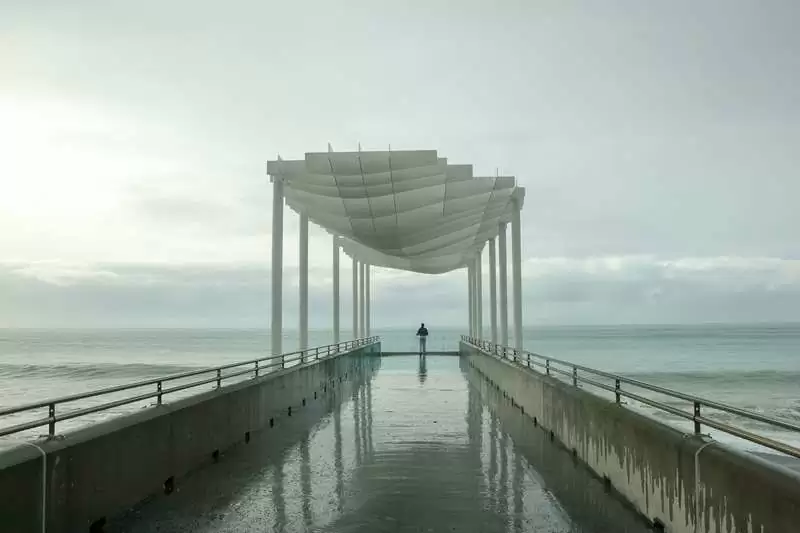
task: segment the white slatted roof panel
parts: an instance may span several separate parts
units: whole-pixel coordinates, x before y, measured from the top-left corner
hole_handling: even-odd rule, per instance
[[[435,274],[464,267],[486,241],[497,235],[500,222],[510,221],[515,198],[522,203],[525,190],[517,186],[513,176],[474,177],[472,164],[451,164],[434,150],[401,151],[308,152],[303,159],[268,161],[268,175],[283,181],[287,205],[293,210],[306,213],[312,222],[343,238],[343,248],[347,254],[378,266]]]

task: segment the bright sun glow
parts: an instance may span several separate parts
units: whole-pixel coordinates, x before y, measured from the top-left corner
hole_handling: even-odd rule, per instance
[[[91,110],[59,102],[43,101],[30,101],[4,97],[0,101],[0,185],[5,193],[0,196],[0,209],[8,215],[50,217],[65,213],[86,213],[105,209],[114,197],[112,187],[116,163],[101,147],[104,136],[113,134],[108,120]]]
[[[148,130],[140,123],[104,109],[64,100],[23,98],[0,93],[0,257],[8,260],[17,257],[69,257],[86,253],[102,257],[130,247],[130,243],[120,242],[136,230],[126,209],[132,188],[160,173],[185,171],[177,158],[168,160],[162,156],[164,142],[144,134]]]

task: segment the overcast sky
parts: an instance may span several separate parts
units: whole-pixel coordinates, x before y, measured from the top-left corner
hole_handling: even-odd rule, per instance
[[[800,4],[796,0],[744,1],[425,2],[187,1],[153,2],[0,0],[0,326],[268,326],[271,188],[264,171],[264,160],[333,149],[437,149],[452,162],[474,163],[477,174],[514,174],[528,190],[523,214],[524,310],[526,324],[800,320],[800,175]],[[375,324],[466,324],[466,277],[463,271],[435,277],[380,270],[374,274]],[[330,316],[330,238],[320,228],[311,228],[312,326],[326,327]],[[296,323],[296,214],[286,211],[286,325]],[[344,317],[349,316],[349,261],[343,272]]]

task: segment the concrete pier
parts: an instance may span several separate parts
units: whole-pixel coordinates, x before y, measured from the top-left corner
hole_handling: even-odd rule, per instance
[[[404,355],[379,357],[379,344],[304,366],[290,368],[71,432],[62,439],[36,443],[47,453],[46,480],[42,486],[42,458],[33,446],[0,454],[0,524],[3,532],[41,532],[42,508],[46,510],[48,532],[99,531],[127,533],[276,531],[367,532],[473,532],[643,533],[652,529],[684,533],[749,532],[784,533],[795,530],[800,500],[800,478],[797,473],[744,453],[683,433],[579,388],[486,354],[463,342],[461,357]]]
[[[297,416],[281,432],[232,451],[217,463],[184,479],[179,493],[158,497],[115,518],[106,526],[108,532],[153,533],[160,531],[208,533],[250,531],[393,532],[498,532],[645,533],[648,525],[588,471],[573,460],[571,454],[548,440],[541,431],[529,438],[536,428],[459,358],[398,356],[379,360],[381,366],[372,378],[351,391],[344,402],[334,402],[323,416]]]

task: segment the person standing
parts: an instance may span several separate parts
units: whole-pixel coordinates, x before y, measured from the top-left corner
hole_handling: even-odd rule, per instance
[[[419,338],[419,355],[426,355],[426,343],[427,337],[429,333],[424,323],[422,323],[416,334]]]

